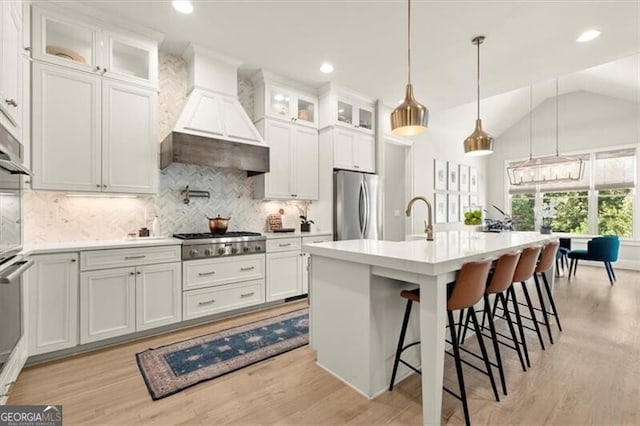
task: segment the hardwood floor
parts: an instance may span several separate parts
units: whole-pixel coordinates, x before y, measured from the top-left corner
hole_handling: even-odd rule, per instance
[[[268,311],[151,338],[63,360],[26,368],[21,374],[10,395],[9,404],[63,404],[64,424],[297,424],[421,424],[420,381],[415,374],[374,401],[369,401],[315,365],[313,349],[304,347],[197,386],[156,402],[151,400],[136,365],[135,352],[236,325],[300,307],[302,302]],[[523,373],[513,351],[505,351],[509,395],[499,403],[494,401],[486,378],[472,370],[464,369],[472,424],[576,424],[640,424],[640,273],[617,270],[618,282],[611,288],[603,269],[580,266],[577,277],[570,282],[563,278],[557,279],[555,293],[564,331],[559,333],[554,329],[555,345],[548,345],[546,352],[540,349],[534,334],[529,335],[532,369]],[[460,424],[464,422],[460,402],[444,392],[443,397],[443,424]],[[453,362],[446,356],[445,383],[457,390]]]

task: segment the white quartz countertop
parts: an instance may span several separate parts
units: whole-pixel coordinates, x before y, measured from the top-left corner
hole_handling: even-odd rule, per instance
[[[359,263],[431,275],[457,270],[466,261],[488,258],[497,258],[500,254],[550,240],[553,236],[530,232],[514,232],[490,233],[459,231],[436,232],[435,241],[427,241],[423,238],[407,241],[356,240],[337,241],[303,245],[303,250],[313,255],[328,257],[350,262]]]
[[[68,252],[88,250],[110,249],[119,248],[132,248],[171,245],[181,245],[181,240],[169,237],[142,237],[138,238],[132,238],[112,240],[98,240],[76,241],[48,243],[30,244],[26,244],[21,252],[26,255],[32,255],[61,252]]]
[[[312,237],[319,236],[332,235],[332,232],[328,231],[321,231],[301,232],[298,230],[294,232],[281,232],[277,233],[271,232],[266,232],[262,234],[268,239],[290,238],[293,237]]]

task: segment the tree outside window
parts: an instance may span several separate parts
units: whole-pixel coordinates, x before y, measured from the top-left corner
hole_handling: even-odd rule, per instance
[[[621,189],[602,190],[598,191],[598,233],[602,235],[617,235],[621,237],[631,237],[633,229],[633,192],[631,188]]]
[[[558,232],[579,233],[584,234],[588,233],[588,191],[581,191],[577,192],[552,192],[543,194],[543,202],[548,204],[555,200],[557,204],[555,206],[555,213],[551,225],[553,231]]]
[[[520,194],[514,194],[511,199],[511,215],[515,223],[515,229],[519,231],[535,231],[535,216],[534,212],[535,202],[535,194],[529,193],[522,193]]]

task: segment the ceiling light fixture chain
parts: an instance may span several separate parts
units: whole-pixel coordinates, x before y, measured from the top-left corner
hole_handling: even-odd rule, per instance
[[[408,66],[407,70],[408,74],[408,84],[411,85],[411,0],[408,0],[408,7],[407,14],[408,18],[407,33],[407,60]]]
[[[559,156],[559,92],[558,79],[557,76],[555,80],[556,88],[555,86],[556,92],[555,100],[556,112],[556,156]]]
[[[533,123],[532,119],[533,103],[533,89],[532,85],[530,85],[529,90],[529,124],[529,149],[530,153],[529,160],[532,160],[532,151],[533,131]]]
[[[484,43],[485,38],[483,35],[472,38],[472,43],[477,46],[477,67],[476,71],[477,83],[477,115],[474,132],[464,140],[464,148],[465,154],[475,156],[487,155],[493,153],[493,146],[494,138],[489,134],[483,131],[480,116],[480,44]]]

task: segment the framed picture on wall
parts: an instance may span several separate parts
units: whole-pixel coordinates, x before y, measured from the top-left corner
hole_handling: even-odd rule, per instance
[[[449,191],[453,191],[457,192],[459,190],[458,177],[458,166],[453,163],[449,163],[448,167],[448,171],[447,188]]]
[[[460,215],[459,215],[461,223],[462,222],[464,222],[464,217],[465,213],[469,210],[470,202],[470,196],[466,194],[462,195],[460,195],[459,210]]]
[[[459,182],[459,191],[462,193],[468,193],[469,191],[469,166],[464,165],[460,164],[462,165],[459,165],[459,174],[458,178]]]
[[[470,198],[469,203],[469,207],[480,207],[479,204],[478,196],[476,195],[471,195]]]
[[[451,223],[459,222],[459,194],[449,194],[447,198],[448,198],[448,222]]]
[[[470,192],[473,193],[477,193],[478,191],[478,175],[477,168],[473,167],[470,167],[469,175],[470,187]]]
[[[447,161],[440,160],[434,159],[434,190],[447,190]]]
[[[447,195],[440,193],[435,193],[434,198],[435,222],[439,224],[447,222],[447,213],[448,215],[447,206]]]

